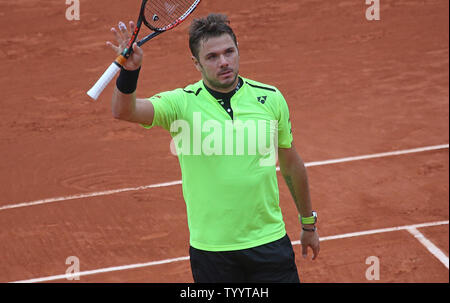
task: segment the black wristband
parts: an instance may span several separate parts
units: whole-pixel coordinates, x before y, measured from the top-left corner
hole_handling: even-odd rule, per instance
[[[302,230],[310,232],[315,232],[316,230],[316,226],[312,226],[314,227],[311,229],[306,228],[302,226]]]
[[[136,91],[139,74],[141,67],[140,67],[136,70],[132,71],[126,70],[122,67],[119,75],[116,81],[116,85],[119,91],[125,94],[130,94],[135,92]]]

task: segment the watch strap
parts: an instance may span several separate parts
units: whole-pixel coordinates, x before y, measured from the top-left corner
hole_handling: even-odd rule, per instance
[[[303,224],[315,224],[317,221],[317,215],[315,211],[313,211],[313,215],[309,217],[301,217],[299,214],[299,219],[302,225]]]
[[[317,228],[315,227],[317,226],[313,226],[313,228],[306,228],[302,226],[302,230],[305,231],[311,232],[315,232]]]

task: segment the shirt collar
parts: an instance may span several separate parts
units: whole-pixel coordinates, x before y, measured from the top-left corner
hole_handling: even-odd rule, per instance
[[[228,100],[232,98],[234,94],[238,92],[241,87],[243,86],[244,82],[242,78],[240,76],[239,79],[238,83],[236,87],[233,91],[226,93],[224,93],[218,92],[210,88],[203,82],[204,86],[206,89],[215,99],[220,100]]]

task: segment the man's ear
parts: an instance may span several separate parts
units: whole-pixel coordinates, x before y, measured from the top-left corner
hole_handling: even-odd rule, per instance
[[[191,57],[194,64],[197,70],[200,72],[202,71],[202,67],[198,59],[194,56]]]

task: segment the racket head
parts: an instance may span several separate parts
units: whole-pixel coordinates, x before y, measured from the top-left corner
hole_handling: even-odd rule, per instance
[[[182,22],[193,12],[200,2],[202,0],[146,0],[145,7],[141,12],[141,17],[143,22],[147,27],[156,32],[161,32],[169,30],[173,28]]]

